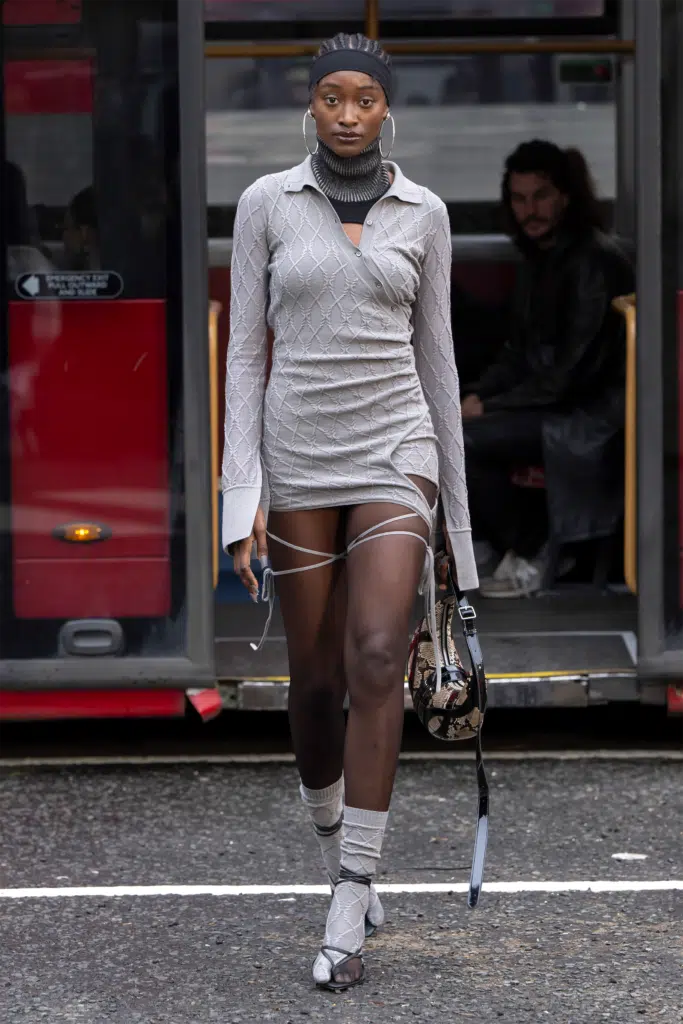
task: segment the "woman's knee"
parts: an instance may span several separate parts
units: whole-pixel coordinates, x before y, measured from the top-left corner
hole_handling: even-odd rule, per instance
[[[368,631],[350,638],[347,647],[346,670],[350,702],[353,707],[378,707],[383,705],[393,694],[397,687],[402,687],[404,668],[403,658],[397,649],[396,637],[382,631]]]
[[[290,669],[289,703],[290,711],[295,705],[298,710],[305,710],[306,714],[320,719],[342,707],[346,694],[346,683],[342,669],[336,666],[329,666],[327,671],[321,671],[324,665],[304,673]]]

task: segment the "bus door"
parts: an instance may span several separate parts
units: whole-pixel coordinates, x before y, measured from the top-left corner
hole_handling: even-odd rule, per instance
[[[201,5],[179,0],[7,0],[2,4],[1,205],[0,232],[0,677],[3,687],[126,686],[139,683],[181,687],[213,677],[210,450],[207,351],[208,324],[204,192],[203,25]]]
[[[673,0],[638,0],[637,10],[636,170],[639,265],[637,287],[638,431],[638,575],[640,671],[654,685],[669,682],[669,708],[683,713],[683,690],[673,684],[683,679],[683,183],[683,6]]]
[[[206,6],[208,197],[211,294],[223,307],[219,328],[220,365],[229,342],[231,232],[239,194],[260,175],[283,171],[306,157],[300,124],[308,101],[308,65],[321,39],[338,31],[365,31],[391,51],[394,71],[392,107],[397,129],[394,157],[405,174],[442,197],[451,218],[453,252],[452,295],[456,357],[463,386],[473,382],[496,357],[509,329],[508,316],[519,254],[501,230],[500,187],[505,158],[519,143],[538,136],[581,148],[589,162],[608,220],[630,249],[630,136],[632,68],[633,38],[629,4],[600,0],[539,3],[535,0],[431,3],[420,0],[349,0],[341,6],[314,0],[280,3],[267,0],[211,0]],[[490,682],[490,704],[495,707],[583,706],[592,702],[638,700],[636,599],[619,580],[620,530],[612,538],[567,547],[556,562],[556,578],[534,600],[474,598]],[[216,594],[216,668],[229,704],[246,709],[287,707],[288,665],[283,623],[276,605],[268,641],[257,653],[249,645],[261,636],[267,609],[251,604],[226,554],[221,556]],[[542,533],[547,496],[542,465],[521,465],[511,474],[519,500]]]

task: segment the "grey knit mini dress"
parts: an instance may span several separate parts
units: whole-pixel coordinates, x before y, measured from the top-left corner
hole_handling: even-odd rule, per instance
[[[318,187],[309,158],[293,169],[261,178],[244,192],[238,205],[234,231],[231,279],[230,338],[227,361],[225,439],[222,473],[223,507],[222,539],[224,548],[250,535],[257,509],[295,510],[388,501],[411,509],[433,527],[434,512],[407,474],[424,477],[439,487],[461,589],[478,586],[468,511],[459,389],[451,333],[450,292],[451,242],[447,209],[434,193],[407,180],[396,164],[388,163],[394,182],[368,214],[358,247],[348,238],[332,205]],[[274,334],[272,367],[267,387],[268,325]]]

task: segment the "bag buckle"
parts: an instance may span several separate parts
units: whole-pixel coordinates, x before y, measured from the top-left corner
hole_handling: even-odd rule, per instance
[[[458,612],[461,620],[465,622],[473,620],[477,618],[477,615],[475,610],[465,598],[463,604],[458,604]]]

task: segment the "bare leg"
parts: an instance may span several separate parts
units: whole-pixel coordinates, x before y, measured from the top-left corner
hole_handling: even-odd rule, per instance
[[[428,538],[428,527],[419,516],[378,528],[378,533],[409,530],[419,537],[381,536],[350,551],[347,562],[347,606],[344,657],[350,704],[344,761],[348,824],[345,811],[341,861],[342,876],[346,867],[355,875],[371,876],[376,869],[395,775],[403,724],[403,686],[411,612],[424,564],[425,548],[418,537]],[[367,878],[364,884],[351,878],[335,889],[323,946],[328,950],[326,967],[322,953],[313,969],[317,981],[327,969],[337,985],[354,984],[362,974],[362,961],[357,957],[340,964],[341,955],[333,950],[353,951],[362,947],[362,925],[368,897]],[[410,510],[387,502],[353,507],[347,521],[347,544],[372,527]],[[435,499],[435,488],[422,480],[430,506]]]
[[[416,539],[400,535],[395,538],[383,537],[354,549],[348,557],[348,606],[345,647],[345,662],[350,702],[345,754],[346,801],[351,806],[379,811],[388,811],[400,747],[404,714],[404,682],[411,616],[425,558],[425,547]],[[355,507],[350,514],[347,530],[349,541],[373,525],[409,510],[393,504],[373,504]],[[384,527],[379,531],[410,530],[428,539],[428,528],[420,516]],[[435,499],[435,487],[427,481],[415,478],[431,506]]]
[[[302,783],[301,793],[314,825],[326,871],[333,887],[339,878],[340,840],[343,785],[342,775],[345,728],[343,705],[346,694],[346,682],[343,666],[343,651],[346,605],[346,570],[344,560],[329,565],[276,578],[287,639],[290,672],[289,713],[291,734]],[[331,555],[345,549],[344,511],[332,509],[290,512],[271,512],[269,527],[271,533],[289,543]],[[323,556],[310,555],[295,551],[271,537],[269,551],[275,572],[309,566],[325,560]],[[371,930],[384,924],[384,910],[373,886],[369,894],[366,927]]]
[[[345,727],[343,705],[346,693],[346,683],[343,667],[343,646],[346,600],[346,572],[344,560],[328,566],[276,578],[287,641],[290,680],[289,695],[289,719],[297,765],[304,785],[314,790],[332,786],[342,776]],[[338,508],[320,510],[269,513],[269,532],[292,544],[333,555],[345,548],[342,513]],[[295,551],[269,538],[269,554],[275,572],[312,565],[325,559]]]

